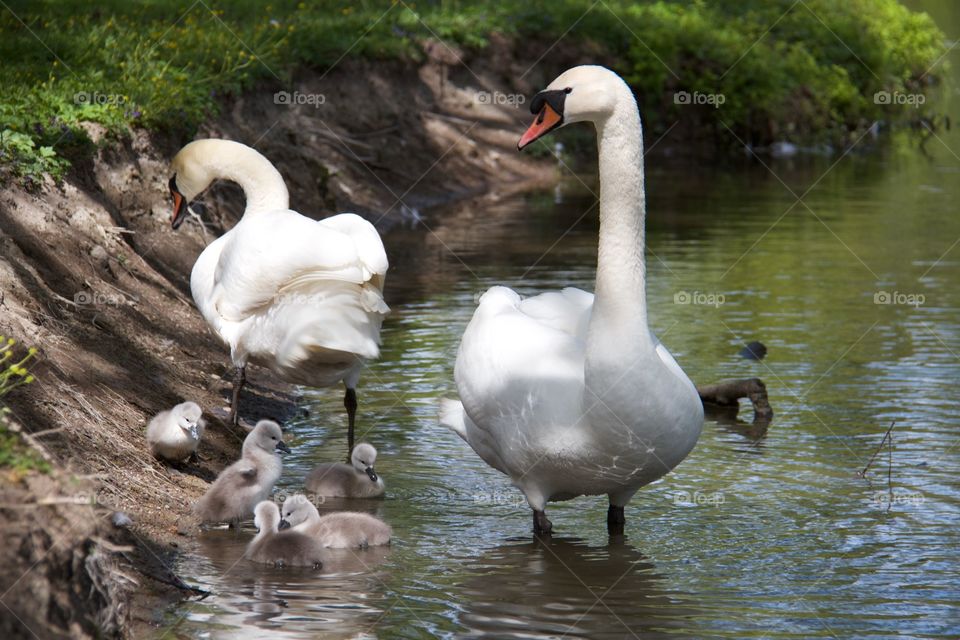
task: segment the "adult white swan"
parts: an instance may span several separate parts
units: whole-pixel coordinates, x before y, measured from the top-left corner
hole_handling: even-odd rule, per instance
[[[230,349],[231,358],[237,370],[229,419],[237,424],[239,395],[245,381],[245,365],[251,361],[271,368],[288,381],[314,387],[330,386],[342,381],[346,389],[344,402],[348,415],[348,446],[353,449],[357,402],[355,390],[364,361],[379,356],[379,337],[382,320],[389,311],[382,294],[388,262],[380,236],[371,224],[355,214],[342,214],[316,221],[289,209],[289,195],[282,176],[266,158],[246,145],[227,140],[203,139],[188,144],[173,158],[169,187],[174,200],[173,229],[180,227],[191,201],[216,179],[232,180],[243,188],[247,202],[242,221],[203,250],[191,273],[191,293],[206,322]]]
[[[524,299],[506,287],[493,287],[484,294],[463,336],[455,366],[455,380],[461,401],[443,400],[440,421],[461,436],[485,462],[509,476],[532,506],[535,533],[550,533],[552,526],[544,511],[546,503],[586,495],[609,495],[608,528],[612,534],[623,533],[625,505],[639,488],[666,474],[689,454],[701,433],[703,408],[693,384],[648,327],[645,291],[644,238],[645,201],[641,121],[631,89],[613,71],[597,66],[579,66],[565,72],[532,100],[531,110],[537,117],[518,143],[519,149],[566,123],[593,121],[598,135],[600,187],[600,233],[595,295],[573,288]]]

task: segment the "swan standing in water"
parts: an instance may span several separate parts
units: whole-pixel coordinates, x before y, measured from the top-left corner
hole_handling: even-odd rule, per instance
[[[169,187],[174,200],[172,227],[177,229],[187,214],[189,203],[216,179],[233,180],[243,188],[247,203],[242,221],[203,250],[191,273],[191,293],[204,319],[229,348],[238,375],[233,388],[230,421],[238,423],[239,394],[245,382],[245,366],[251,361],[271,368],[289,382],[315,387],[330,386],[342,381],[346,388],[344,404],[348,414],[348,451],[353,449],[357,399],[355,390],[364,361],[378,357],[381,323],[389,311],[382,294],[388,262],[380,236],[371,224],[355,214],[342,214],[316,221],[289,209],[289,195],[282,176],[265,157],[246,145],[227,140],[203,139],[188,144],[173,158]]]
[[[665,475],[685,458],[699,439],[703,418],[702,406],[694,385],[648,327],[645,288],[644,239],[645,200],[641,122],[636,101],[629,87],[614,72],[599,66],[579,66],[564,72],[532,100],[531,111],[537,117],[518,143],[520,149],[561,125],[584,121],[593,122],[598,136],[600,188],[600,231],[595,295],[571,287],[525,299],[506,287],[492,287],[483,296],[463,336],[455,366],[455,378],[460,401],[443,400],[440,421],[463,438],[487,464],[506,474],[524,494],[533,510],[535,533],[550,533],[552,526],[544,511],[547,502],[570,499],[580,495],[609,495],[608,530],[613,534],[623,533],[624,507],[639,488]]]

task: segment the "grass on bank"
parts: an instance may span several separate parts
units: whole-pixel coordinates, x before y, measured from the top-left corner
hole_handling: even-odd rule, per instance
[[[189,133],[200,121],[215,114],[224,96],[236,94],[262,78],[283,85],[297,66],[326,69],[345,56],[387,59],[422,57],[421,40],[438,37],[454,45],[482,50],[492,32],[549,45],[560,38],[619,59],[617,67],[637,91],[648,122],[694,118],[728,142],[732,135],[757,145],[784,138],[793,142],[843,140],[876,120],[903,121],[919,118],[926,108],[874,100],[878,91],[901,97],[924,94],[940,81],[936,63],[945,50],[944,37],[928,15],[912,12],[893,0],[655,0],[644,2],[601,0],[360,1],[350,2],[274,0],[268,4],[246,0],[107,0],[93,4],[76,0],[9,0],[0,10],[0,59],[4,60],[0,101],[0,177],[11,174],[29,185],[46,173],[61,177],[72,160],[90,153],[92,144],[80,124],[85,121],[103,124],[111,136],[121,136],[132,126]],[[678,91],[708,101],[701,105],[678,104]],[[721,106],[706,97],[723,95]]]

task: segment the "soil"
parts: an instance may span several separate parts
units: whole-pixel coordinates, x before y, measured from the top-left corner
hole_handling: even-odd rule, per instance
[[[88,131],[99,147],[95,158],[79,166],[61,185],[48,182],[38,194],[9,185],[0,194],[0,333],[41,350],[31,370],[38,380],[6,396],[12,419],[56,465],[53,474],[6,478],[0,485],[0,510],[5,544],[0,551],[0,604],[6,606],[0,627],[3,637],[137,637],[157,625],[162,603],[198,595],[180,587],[170,568],[177,551],[190,545],[197,530],[189,509],[223,467],[236,458],[245,431],[225,423],[232,372],[225,350],[205,326],[189,295],[189,273],[203,247],[238,221],[243,211],[242,193],[234,185],[217,185],[202,198],[208,208],[202,220],[190,220],[177,232],[170,230],[169,161],[186,139],[135,131],[123,140],[108,139],[92,124]],[[323,105],[276,105],[276,86],[264,86],[224,102],[222,114],[202,127],[195,137],[225,137],[251,144],[273,161],[289,183],[293,208],[316,219],[347,210],[366,216],[384,232],[389,253],[389,230],[398,225],[418,225],[420,209],[480,194],[489,199],[551,181],[555,164],[516,154],[516,142],[530,116],[525,107],[477,100],[477,86],[491,93],[532,95],[533,85],[505,83],[504,77],[519,77],[506,42],[495,41],[483,58],[462,64],[345,61],[329,73],[303,72],[292,90],[325,96]],[[143,435],[149,417],[186,399],[203,405],[208,426],[200,449],[201,461],[174,468],[152,459]],[[249,367],[241,415],[249,424],[264,416],[287,420],[297,408],[296,391],[265,370]]]

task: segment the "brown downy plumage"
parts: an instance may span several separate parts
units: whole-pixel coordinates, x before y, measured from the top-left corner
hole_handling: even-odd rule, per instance
[[[392,536],[392,530],[390,526],[372,515],[356,512],[336,512],[321,516],[315,506],[302,493],[290,497],[283,504],[281,511],[282,515],[281,528],[290,527],[290,531],[303,533],[310,536],[328,548],[363,548],[388,544]]]
[[[289,452],[278,424],[268,420],[261,420],[245,439],[241,459],[224,469],[202,498],[194,505],[194,512],[204,523],[225,522],[235,522],[251,516],[256,505],[270,496],[274,486],[281,474],[282,464],[278,451]]]
[[[354,449],[351,456],[351,465],[340,463],[332,463],[319,465],[307,476],[305,484],[308,492],[319,496],[357,498],[371,498],[383,496],[385,489],[383,481],[375,472],[374,465],[377,455],[376,449],[368,443],[359,443]]]
[[[255,506],[255,523],[258,529],[258,535],[249,543],[244,556],[252,561],[280,566],[294,566],[322,568],[324,558],[322,545],[309,536],[299,532],[278,530],[281,519],[278,507],[272,501],[264,501]]]

